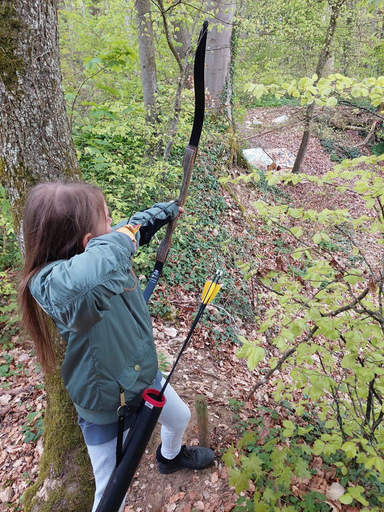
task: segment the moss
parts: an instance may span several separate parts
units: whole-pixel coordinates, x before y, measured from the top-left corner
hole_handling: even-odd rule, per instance
[[[8,185],[11,181],[12,187],[16,187],[19,192],[20,190],[20,197],[15,200],[12,204],[12,214],[13,224],[17,233],[21,222],[21,217],[26,197],[26,190],[28,190],[41,181],[41,173],[34,173],[29,169],[23,165],[13,166],[11,172],[7,169],[6,160],[2,157],[0,157],[0,183],[4,183],[8,192]],[[56,179],[74,180],[81,179],[81,176],[79,167],[73,168],[68,167],[63,170],[61,175],[58,175]],[[63,160],[64,161],[74,161],[70,157],[69,151]]]
[[[59,511],[66,512],[89,512],[93,500],[94,490],[92,471],[88,455],[81,431],[77,424],[77,414],[63,384],[59,370],[46,376],[45,380],[48,399],[44,427],[44,451],[41,459],[39,476],[37,482],[27,490],[24,496],[24,508],[26,512],[32,511],[47,512]],[[36,496],[46,481],[53,482],[53,488],[49,489],[47,500]],[[59,361],[65,348],[61,341],[57,340],[55,347]]]
[[[9,90],[17,81],[17,71],[22,71],[25,64],[22,58],[18,53],[18,42],[20,39],[20,32],[25,29],[26,25],[21,21],[18,13],[15,7],[10,0],[6,0],[0,4],[0,18],[2,21],[0,25],[0,78]]]
[[[22,165],[14,166],[11,173],[7,168],[6,158],[0,157],[0,183],[4,183],[8,193],[9,189],[7,188],[10,181],[13,188],[15,187],[19,190],[25,191],[25,183],[30,183],[32,187],[39,180],[34,179],[31,172],[30,172]],[[22,213],[25,199],[25,194],[23,194],[18,198],[13,200],[12,205],[12,214],[13,224],[17,232],[21,223],[21,211]]]

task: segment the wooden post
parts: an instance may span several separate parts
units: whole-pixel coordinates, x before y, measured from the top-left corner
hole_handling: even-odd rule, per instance
[[[199,443],[200,446],[210,448],[209,433],[208,411],[207,406],[207,400],[206,396],[202,395],[198,395],[195,400],[195,407],[197,419],[197,423]]]

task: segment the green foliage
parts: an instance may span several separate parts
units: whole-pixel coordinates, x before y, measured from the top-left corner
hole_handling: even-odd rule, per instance
[[[375,145],[371,147],[371,150],[372,154],[379,156],[383,154],[384,154],[384,142],[380,142],[380,143]]]
[[[318,416],[327,429],[319,433],[311,446],[311,454],[342,463],[338,465],[350,479],[349,468],[357,468],[353,485],[346,481],[347,492],[340,500],[344,503],[359,503],[374,511],[379,505],[377,490],[384,485],[384,441],[383,404],[384,322],[381,312],[382,295],[381,258],[379,248],[374,249],[377,265],[372,262],[370,253],[364,250],[363,240],[367,232],[373,233],[378,248],[383,244],[384,223],[383,208],[384,200],[383,155],[345,160],[322,176],[266,173],[269,185],[288,182],[299,183],[303,180],[311,181],[328,193],[352,190],[367,208],[362,215],[353,215],[346,209],[311,210],[274,202],[272,197],[264,197],[253,205],[268,227],[279,231],[282,242],[292,249],[290,255],[280,251],[280,257],[294,260],[295,264],[281,267],[280,272],[272,271],[262,272],[262,262],[258,262],[258,282],[270,295],[273,306],[266,310],[258,335],[254,340],[241,339],[242,344],[237,357],[245,358],[251,372],[262,362],[273,369],[291,353],[293,366],[290,372],[291,384],[276,380],[274,387],[275,398],[290,400],[298,390],[303,397],[296,410],[298,415],[304,417],[305,411],[316,402],[318,409]],[[275,347],[274,358],[264,351],[263,336]],[[290,438],[293,434],[292,425],[285,423],[283,435]],[[238,479],[234,473],[234,481],[239,488],[244,485],[244,476]],[[248,275],[257,273],[249,266],[243,271]]]
[[[17,300],[17,293],[14,272],[8,271],[0,271],[0,344],[5,345],[9,343],[14,335],[18,334],[19,328],[19,323]]]
[[[315,71],[321,48],[324,41],[330,17],[330,2],[287,0],[270,1],[259,3],[256,10],[252,2],[244,2],[238,8],[237,22],[239,26],[238,63],[236,67],[235,84],[237,93],[242,102],[252,106],[244,93],[244,85],[253,81],[268,86],[272,84],[281,85],[302,76],[309,76]],[[379,8],[376,2],[366,2],[376,6],[370,10],[361,2],[347,2],[340,13],[331,51],[332,62],[325,74],[334,72],[359,78],[382,75],[384,71],[383,64],[383,51],[380,18],[377,14]]]
[[[259,442],[258,435],[265,427],[263,422],[269,418],[267,425],[275,415],[273,411],[267,408],[258,408],[254,418],[250,418],[244,426],[244,432],[242,437],[235,448],[230,448],[223,457],[225,464],[230,467],[229,473],[231,486],[235,487],[236,493],[240,494],[236,508],[238,512],[246,510],[263,510],[267,512],[276,510],[277,503],[283,501],[286,506],[285,510],[303,510],[315,512],[325,512],[330,509],[325,503],[326,497],[318,492],[309,491],[300,498],[291,490],[293,481],[297,482],[311,477],[315,472],[312,462],[312,452],[308,442],[311,442],[311,433],[314,429],[314,425],[297,426],[290,420],[283,420],[283,429],[278,425],[269,428],[267,435]],[[256,488],[254,492],[249,492],[251,481]],[[291,418],[293,412],[288,411]]]
[[[86,0],[80,3],[62,2],[59,11],[59,24],[61,51],[61,60],[63,75],[63,83],[68,103],[68,110],[76,125],[84,123],[84,117],[89,116],[90,106],[94,116],[99,115],[106,118],[114,115],[112,111],[106,111],[103,115],[101,106],[98,110],[97,105],[103,106],[106,101],[117,98],[132,99],[136,94],[136,90],[140,82],[138,66],[137,48],[133,48],[126,43],[134,38],[135,30],[131,22],[127,24],[126,9],[126,2],[119,0],[102,4]]]
[[[45,410],[35,411],[31,412],[27,415],[25,424],[22,426],[21,431],[24,436],[24,442],[27,443],[31,442],[33,443],[37,442],[39,438],[43,435],[44,431],[43,418],[42,414],[43,414]]]
[[[166,357],[163,353],[159,353],[158,356],[159,366],[159,370],[163,373],[169,372],[170,370],[170,364]]]
[[[12,267],[16,267],[21,260],[19,251],[14,232],[10,204],[5,191],[4,187],[0,185],[0,271],[3,271]]]
[[[161,143],[146,124],[143,112],[136,111],[136,116],[124,114],[115,102],[113,106],[118,115],[118,119],[106,119],[76,129],[74,138],[83,175],[86,180],[97,183],[104,192],[115,222],[130,216],[139,210],[150,207],[153,203],[177,198],[181,184],[183,171],[181,164],[185,148],[191,129],[191,115],[193,111],[193,97],[184,105],[178,133],[168,162],[164,162],[161,155],[156,152]],[[186,207],[187,214],[180,219],[162,276],[165,288],[160,300],[151,301],[149,305],[152,315],[158,315],[173,323],[178,314],[172,310],[171,297],[177,287],[181,287],[186,293],[199,294],[208,276],[220,268],[233,265],[233,255],[241,253],[243,245],[241,239],[234,239],[219,220],[227,208],[216,174],[226,158],[228,147],[215,142],[223,137],[225,125],[221,126],[216,119],[214,124],[210,124],[207,117],[200,146],[201,153],[193,171]],[[241,287],[235,285],[236,276],[229,272],[226,278],[229,290],[226,307],[216,314],[216,319],[226,328],[212,332],[215,343],[237,342],[232,326],[232,320],[229,314],[239,308],[246,315],[252,316],[251,308],[247,303],[245,282]],[[154,266],[157,248],[163,235],[163,231],[157,234],[148,246],[141,247],[134,258],[135,269],[139,269],[143,289]],[[232,256],[228,264],[223,254],[223,250]],[[208,310],[202,322],[209,322]],[[154,145],[155,151],[150,155],[150,150]]]
[[[296,106],[300,104],[297,99],[291,97],[283,96],[279,98],[273,95],[267,95],[260,98],[253,97],[249,98],[246,104],[248,108],[269,108],[285,106]]]
[[[352,159],[357,158],[361,156],[361,152],[356,148],[351,148],[347,146],[344,146],[336,142],[332,139],[322,138],[320,141],[323,147],[330,155],[331,160],[335,162],[340,162],[346,159]]]
[[[363,465],[349,460],[344,451],[337,449],[323,459],[320,465],[317,451],[313,447],[319,438],[331,435],[332,429],[327,427],[327,423],[318,419],[315,406],[298,416],[286,402],[276,403],[281,412],[278,416],[275,411],[265,407],[258,407],[254,417],[238,423],[242,436],[238,443],[227,450],[223,457],[223,461],[229,468],[230,483],[239,496],[235,510],[239,512],[247,510],[262,510],[266,512],[274,512],[278,503],[285,502],[284,510],[320,512],[329,512],[326,496],[309,488],[304,492],[298,491],[297,483],[308,481],[320,471],[322,475],[336,466],[336,477],[340,479],[340,483],[347,491],[340,498],[340,502],[347,503],[357,502],[366,506],[368,510],[379,511],[384,484],[380,480],[378,472],[366,470]],[[242,404],[233,404],[237,411]],[[253,482],[255,491],[251,491],[250,482]],[[234,420],[239,421],[239,416],[235,415]],[[286,417],[290,419],[280,419]]]
[[[299,80],[294,79],[289,82],[285,82],[281,85],[277,84],[266,85],[259,83],[250,83],[246,85],[245,90],[250,93],[258,99],[266,95],[274,94],[278,100],[285,95],[291,96],[300,100],[302,105],[310,105],[314,103],[319,106],[324,107],[335,107],[340,99],[346,100],[357,99],[364,99],[369,100],[370,104],[376,108],[384,102],[384,76],[364,78],[363,80],[352,78],[336,73],[328,76],[320,78],[315,74],[310,77],[304,77]]]
[[[13,227],[10,205],[4,188],[0,184],[0,344],[7,344],[18,331],[18,314],[17,310],[15,273],[21,261],[20,252],[17,244]]]

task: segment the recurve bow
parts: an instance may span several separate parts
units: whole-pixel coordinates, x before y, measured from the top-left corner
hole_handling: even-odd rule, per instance
[[[184,153],[182,166],[184,170],[182,184],[177,202],[179,206],[184,206],[196,156],[203,125],[205,106],[205,84],[204,80],[205,54],[207,35],[208,22],[205,21],[201,30],[195,55],[194,66],[195,109],[193,126],[189,142]],[[154,269],[143,294],[147,303],[159,279],[171,245],[172,236],[176,226],[177,219],[174,220],[168,224],[165,236],[159,245],[156,256],[156,263]]]

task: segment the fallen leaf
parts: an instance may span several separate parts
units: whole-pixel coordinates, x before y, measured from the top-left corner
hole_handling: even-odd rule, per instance
[[[177,336],[178,332],[175,328],[171,327],[165,327],[164,329],[164,333],[171,337],[175,338]]]
[[[326,492],[326,497],[330,500],[335,501],[339,499],[345,492],[345,488],[340,484],[336,482],[333,482]]]
[[[171,497],[169,501],[172,504],[177,502],[178,501],[182,500],[185,496],[185,492],[180,492],[172,496]]]

